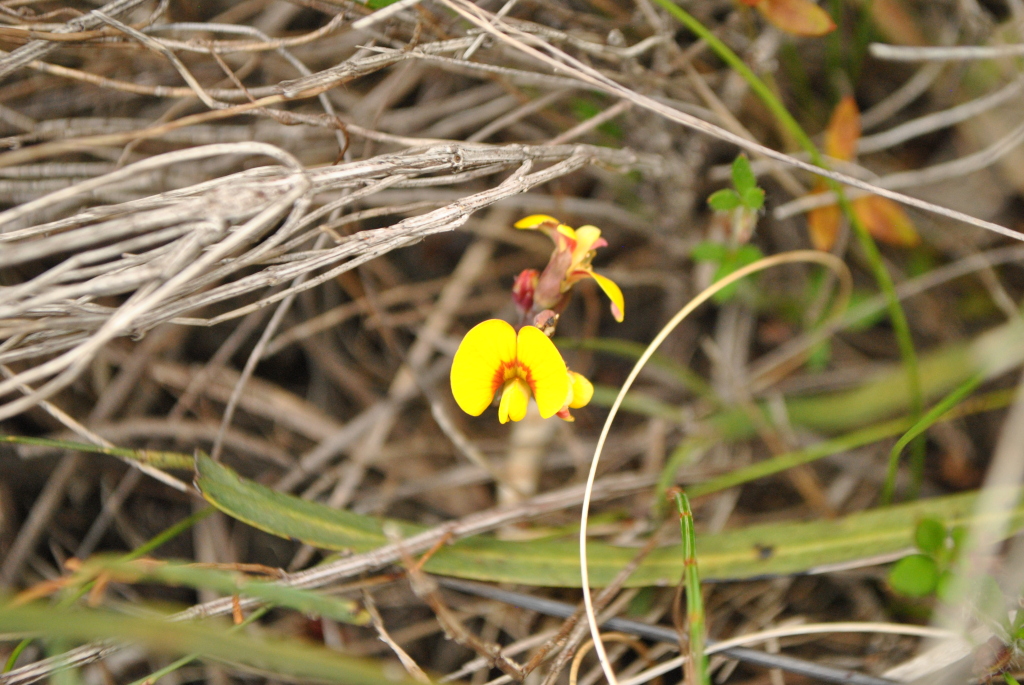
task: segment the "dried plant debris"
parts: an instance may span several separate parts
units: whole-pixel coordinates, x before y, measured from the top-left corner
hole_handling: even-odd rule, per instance
[[[0,592],[0,685],[243,681],[595,683],[608,671],[620,682],[1007,682],[1019,681],[1024,641],[1021,606],[1022,340],[1021,18],[1022,2],[748,0],[677,3],[666,0],[210,0],[0,0]],[[722,288],[651,355],[606,437],[586,523],[596,626],[581,605],[578,539],[586,473],[617,391],[662,325],[709,286],[767,258],[780,265]],[[684,539],[669,494],[686,493]],[[813,249],[820,258],[799,265],[793,251]]]

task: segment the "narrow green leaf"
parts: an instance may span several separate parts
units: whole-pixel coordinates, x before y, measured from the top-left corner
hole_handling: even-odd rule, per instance
[[[48,605],[32,605],[18,607],[0,606],[0,632],[15,633],[37,633],[47,638],[81,642],[112,639],[143,646],[154,652],[169,655],[197,654],[205,658],[243,665],[301,679],[305,678],[347,685],[379,685],[383,683],[412,683],[410,679],[392,671],[387,671],[375,662],[343,656],[329,649],[290,639],[258,639],[243,633],[231,633],[224,624],[209,625],[192,622],[180,622],[121,615],[99,610],[81,609],[67,610]]]
[[[969,522],[976,495],[969,493],[862,512],[836,520],[764,525],[699,537],[702,573],[706,580],[733,580],[760,576],[807,572],[822,566],[898,551],[912,546],[917,522],[928,517],[939,519],[948,527]],[[197,485],[209,502],[230,516],[273,534],[293,538],[322,549],[366,551],[388,543],[382,531],[384,520],[338,510],[277,492],[242,478],[224,466],[201,454],[197,459]],[[550,587],[578,587],[580,583],[578,547],[564,540],[506,541],[478,535],[441,548],[424,566],[428,572],[468,579]],[[675,547],[658,549],[648,556],[626,584],[633,587],[677,584],[681,576],[682,565]],[[637,550],[595,541],[589,546],[591,579],[595,585],[609,584],[623,567],[633,559]],[[1012,534],[1024,525],[1024,507],[1019,505],[1005,517],[1007,534]],[[424,528],[399,522],[403,535],[412,535]]]
[[[83,564],[79,573],[86,577],[91,577],[103,572],[108,573],[121,582],[151,582],[174,586],[182,586],[198,589],[210,589],[225,595],[239,595],[260,600],[267,603],[352,624],[365,625],[370,617],[353,602],[263,580],[255,580],[240,573],[200,567],[193,564],[149,560],[125,561],[105,556],[92,557]]]

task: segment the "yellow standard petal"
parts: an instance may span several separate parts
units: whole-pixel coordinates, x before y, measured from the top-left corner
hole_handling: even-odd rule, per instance
[[[518,377],[508,381],[505,385],[499,405],[498,415],[500,423],[506,423],[510,420],[515,421],[520,421],[526,416],[530,395],[530,389],[525,381]]]
[[[586,406],[592,398],[594,392],[594,388],[591,382],[580,373],[569,371],[572,398],[568,405],[569,407],[574,409]]]
[[[537,402],[539,412],[543,418],[550,418],[563,407],[569,390],[569,378],[565,363],[557,349],[551,341],[544,333],[534,326],[525,326],[519,331],[518,338],[517,355],[520,368],[519,375],[526,380]]]
[[[599,286],[611,301],[611,310],[616,321],[621,322],[624,320],[624,297],[619,287],[614,281],[595,272],[589,271],[590,276],[597,282]]]
[[[479,416],[490,404],[497,389],[501,387],[506,379],[506,374],[512,372],[515,363],[517,342],[514,328],[505,321],[493,319],[482,322],[471,329],[462,340],[453,360],[450,377],[453,395],[461,409],[472,416]]]
[[[544,224],[549,223],[555,226],[561,224],[558,220],[550,216],[538,214],[528,216],[518,221],[514,225],[515,228],[524,229],[536,229]]]
[[[588,253],[593,249],[593,245],[601,238],[601,229],[591,225],[586,225],[576,229],[575,234],[577,243],[573,255],[573,263],[576,264],[582,263]]]

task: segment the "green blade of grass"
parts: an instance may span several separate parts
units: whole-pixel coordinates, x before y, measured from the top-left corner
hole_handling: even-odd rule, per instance
[[[141,449],[117,448],[108,448],[92,444],[56,439],[8,435],[0,435],[0,443],[9,443],[48,447],[113,456],[152,466],[156,468],[178,470],[193,470],[193,455],[175,452]]]
[[[976,494],[970,493],[863,512],[837,520],[763,525],[698,538],[704,577],[719,580],[806,572],[820,566],[865,558],[912,548],[915,527],[921,518],[934,517],[950,526],[962,524],[970,518]],[[197,483],[206,500],[230,516],[273,534],[293,538],[320,548],[359,552],[368,551],[389,542],[383,532],[384,520],[335,509],[278,492],[241,478],[224,466],[200,454]],[[561,540],[509,541],[477,535],[439,549],[424,566],[428,572],[475,580],[545,586],[578,587],[580,582],[578,550]],[[633,586],[676,584],[683,569],[675,547],[653,551],[627,583]],[[595,585],[608,584],[635,555],[635,550],[594,542],[590,549],[591,578]],[[1024,522],[1024,506],[1011,511],[1007,529],[1016,532]],[[423,531],[422,527],[396,522],[404,536]]]
[[[45,638],[81,642],[112,639],[143,646],[154,652],[173,656],[197,654],[203,658],[241,665],[295,678],[350,685],[379,685],[383,683],[412,683],[408,680],[372,661],[343,656],[326,648],[292,639],[258,639],[244,633],[233,633],[224,625],[205,625],[192,622],[173,622],[159,619],[120,615],[101,610],[81,609],[63,609],[52,606],[31,605],[18,607],[0,606],[0,631],[37,633]]]
[[[322,616],[345,623],[363,625],[369,621],[369,616],[353,602],[319,594],[308,590],[290,587],[264,580],[255,580],[242,574],[177,562],[129,561],[100,556],[84,562],[79,572],[83,577],[90,578],[105,572],[118,581],[135,583],[148,582],[199,589],[210,589],[225,595],[239,595],[256,599],[269,604],[292,609],[308,614]]]
[[[891,450],[885,479],[880,499],[882,504],[888,504],[892,501],[895,490],[895,482],[901,453],[905,447],[923,433],[944,415],[962,402],[985,380],[983,374],[976,374],[965,381],[939,402],[901,436]]]
[[[705,615],[701,591],[699,572],[697,562],[696,543],[692,511],[686,494],[676,490],[673,496],[680,520],[682,548],[683,577],[687,604],[687,621],[689,629],[688,662],[688,681],[700,685],[710,685],[705,654]]]

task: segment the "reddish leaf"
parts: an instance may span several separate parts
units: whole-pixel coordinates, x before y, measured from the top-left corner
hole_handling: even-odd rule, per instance
[[[826,251],[830,250],[834,244],[838,235],[842,216],[841,209],[837,205],[834,204],[815,208],[808,212],[807,217],[808,227],[811,240],[814,247],[819,250]],[[823,192],[824,184],[819,183],[817,192]]]
[[[829,125],[825,132],[824,143],[825,154],[833,158],[846,161],[852,160],[856,154],[858,142],[861,133],[860,114],[853,96],[846,96],[840,100],[833,112]]]
[[[879,241],[895,246],[910,247],[916,245],[920,242],[920,238],[912,221],[902,208],[894,202],[886,198],[872,195],[859,198],[853,201],[853,210],[870,234]]]
[[[766,19],[782,31],[798,36],[813,37],[825,35],[836,28],[835,24],[827,13],[810,0],[759,0],[756,6]]]

